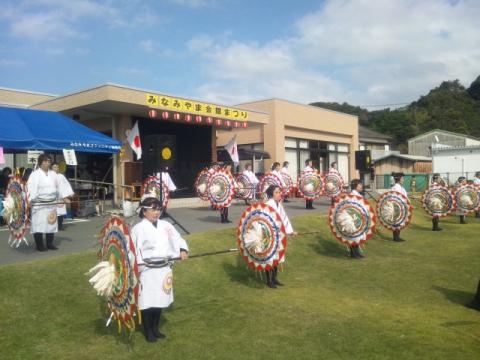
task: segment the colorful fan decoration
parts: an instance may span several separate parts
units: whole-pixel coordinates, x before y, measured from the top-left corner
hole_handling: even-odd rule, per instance
[[[284,225],[278,213],[270,206],[263,203],[257,203],[247,208],[242,215],[237,228],[237,245],[240,252],[249,267],[261,271],[269,270],[276,267],[284,260],[287,243],[287,237]]]
[[[208,192],[208,185],[210,174],[208,170],[204,169],[204,170],[200,171],[195,182],[195,189],[199,198],[205,201],[209,201]]]
[[[105,295],[108,308],[112,313],[111,317],[117,320],[120,333],[122,324],[130,331],[134,331],[135,327],[135,322],[134,318],[137,314],[138,308],[137,309],[139,289],[139,274],[135,246],[131,238],[128,226],[121,218],[114,216],[107,221],[101,232],[101,249],[99,253],[100,263],[94,268],[89,273],[98,272],[90,281],[100,295]],[[104,274],[99,270],[100,268],[104,270]],[[107,286],[104,285],[109,282]]]
[[[242,174],[237,174],[235,179],[238,186],[236,194],[239,199],[245,200],[252,199],[255,191],[255,187],[253,184],[246,175]]]
[[[376,223],[376,217],[374,211],[368,202],[361,196],[349,194],[342,194],[337,199],[330,209],[329,214],[329,225],[334,236],[342,243],[352,246],[358,246],[366,242],[374,235]]]
[[[306,171],[301,173],[297,183],[298,190],[302,197],[308,200],[314,200],[320,197],[324,192],[324,181],[321,175],[316,172],[312,171]]]
[[[422,195],[422,205],[425,211],[432,216],[439,217],[443,217],[448,215],[455,209],[456,205],[455,198],[447,187],[436,185],[438,186],[433,186],[428,189],[426,189]]]
[[[259,183],[259,192],[264,200],[266,201],[267,199],[266,193],[265,193],[269,186],[273,185],[278,186],[279,186],[282,191],[283,196],[284,195],[286,194],[285,189],[282,185],[282,182],[280,178],[275,174],[270,172],[270,173],[265,174]]]
[[[224,208],[229,206],[235,196],[236,191],[235,186],[235,181],[233,177],[230,172],[225,171],[224,169],[220,169],[210,175],[209,181],[207,186],[208,192],[208,198],[212,206],[218,209]]]
[[[168,203],[170,195],[169,194],[168,186],[164,180],[162,183],[162,187],[160,190],[160,181],[159,177],[155,176],[148,176],[143,183],[141,193],[142,197],[146,193],[153,193],[157,199],[161,199],[160,198],[162,194],[162,204],[163,208],[167,208]]]
[[[291,176],[287,173],[281,171],[280,173],[284,184],[285,184],[284,194],[287,195],[288,195],[292,192],[294,184]]]
[[[335,172],[330,172],[325,175],[324,183],[325,181],[325,195],[331,197],[336,197],[340,195],[343,191],[344,182],[340,174]]]
[[[408,198],[404,195],[396,191],[388,191],[383,194],[377,202],[377,209],[376,207],[377,216],[383,226],[393,231],[401,230],[409,224],[411,220],[413,212],[413,208]]]
[[[26,185],[20,176],[14,176],[10,181],[7,187],[5,199],[3,202],[3,216],[6,222],[10,232],[8,243],[11,246],[19,247],[22,241],[29,245],[25,235],[28,229],[30,221],[30,206],[28,196],[28,191]]]
[[[472,185],[463,185],[456,189],[454,195],[456,203],[457,209],[461,211],[464,215],[472,212],[478,211],[480,207],[480,197],[479,188]]]

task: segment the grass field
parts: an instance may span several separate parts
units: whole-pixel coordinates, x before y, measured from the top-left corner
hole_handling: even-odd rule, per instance
[[[275,290],[267,289],[259,278],[235,255],[230,254],[193,260],[175,265],[175,304],[162,317],[162,331],[167,334],[167,339],[153,344],[146,343],[141,332],[137,330],[132,339],[117,333],[116,324],[105,327],[106,314],[101,299],[97,297],[83,274],[97,262],[93,252],[0,267],[0,359],[333,359],[478,359],[480,352],[480,312],[466,308],[464,304],[472,299],[480,274],[480,220],[469,217],[469,225],[459,225],[457,216],[440,221],[444,231],[433,234],[429,220],[417,206],[412,224],[401,234],[407,241],[403,243],[393,243],[389,232],[383,232],[368,242],[365,260],[351,260],[347,258],[345,248],[330,236],[325,216],[306,216],[293,219],[294,228],[300,232],[319,230],[320,234],[304,235],[289,239],[286,270],[278,276],[287,285]],[[191,235],[188,239],[192,253],[233,247],[235,243],[234,229]]]

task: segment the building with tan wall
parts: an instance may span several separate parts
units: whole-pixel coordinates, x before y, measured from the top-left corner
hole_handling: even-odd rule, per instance
[[[60,112],[94,129],[121,141],[124,145],[122,156],[114,155],[112,159],[108,156],[80,154],[80,169],[86,172],[101,164],[108,175],[103,179],[118,184],[135,184],[154,171],[161,152],[158,146],[165,138],[176,147],[174,151],[175,161],[169,170],[178,187],[193,189],[193,182],[198,171],[216,159],[216,150],[228,142],[236,134],[239,147],[268,151],[271,158],[263,164],[268,169],[273,161],[289,161],[291,174],[295,180],[307,157],[313,159],[315,166],[325,172],[331,162],[336,161],[340,171],[346,180],[356,176],[354,155],[359,146],[357,117],[334,111],[278,99],[263,100],[231,106],[208,103],[115,84],[106,84],[100,86],[60,96],[20,91],[0,91],[0,103],[20,105],[34,109]],[[126,133],[138,120],[142,141],[143,155],[140,161],[136,159],[126,141]],[[116,190],[116,199],[121,198],[120,192]],[[264,170],[257,167],[257,172]]]
[[[358,148],[358,117],[313,106],[300,104],[285,100],[277,99],[270,99],[261,101],[240,104],[241,107],[250,110],[260,111],[270,115],[269,122],[263,126],[253,126],[246,130],[241,129],[221,130],[217,133],[217,144],[223,147],[236,133],[239,146],[262,150],[270,154],[271,159],[265,161],[265,166],[267,170],[274,161],[282,162],[288,161],[291,176],[296,179],[298,173],[303,169],[305,160],[309,158],[314,161],[314,166],[324,172],[327,171],[330,163],[336,161],[340,172],[347,181],[358,175],[355,169],[355,152]]]

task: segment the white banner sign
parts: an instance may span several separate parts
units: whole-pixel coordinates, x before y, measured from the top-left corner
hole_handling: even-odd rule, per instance
[[[63,149],[63,153],[65,161],[67,165],[71,165],[75,166],[77,165],[77,161],[75,153],[76,152],[72,149]]]
[[[36,165],[39,155],[43,154],[45,152],[41,151],[33,150],[29,150],[27,154],[28,164]]]

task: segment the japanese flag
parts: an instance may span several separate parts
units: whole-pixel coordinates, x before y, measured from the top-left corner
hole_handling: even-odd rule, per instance
[[[236,135],[225,145],[225,149],[229,154],[234,164],[238,164],[239,162],[238,150],[237,149]]]
[[[140,137],[138,126],[138,120],[130,131],[127,131],[127,139],[130,146],[135,153],[137,157],[137,159],[140,159],[142,155],[142,151]]]

